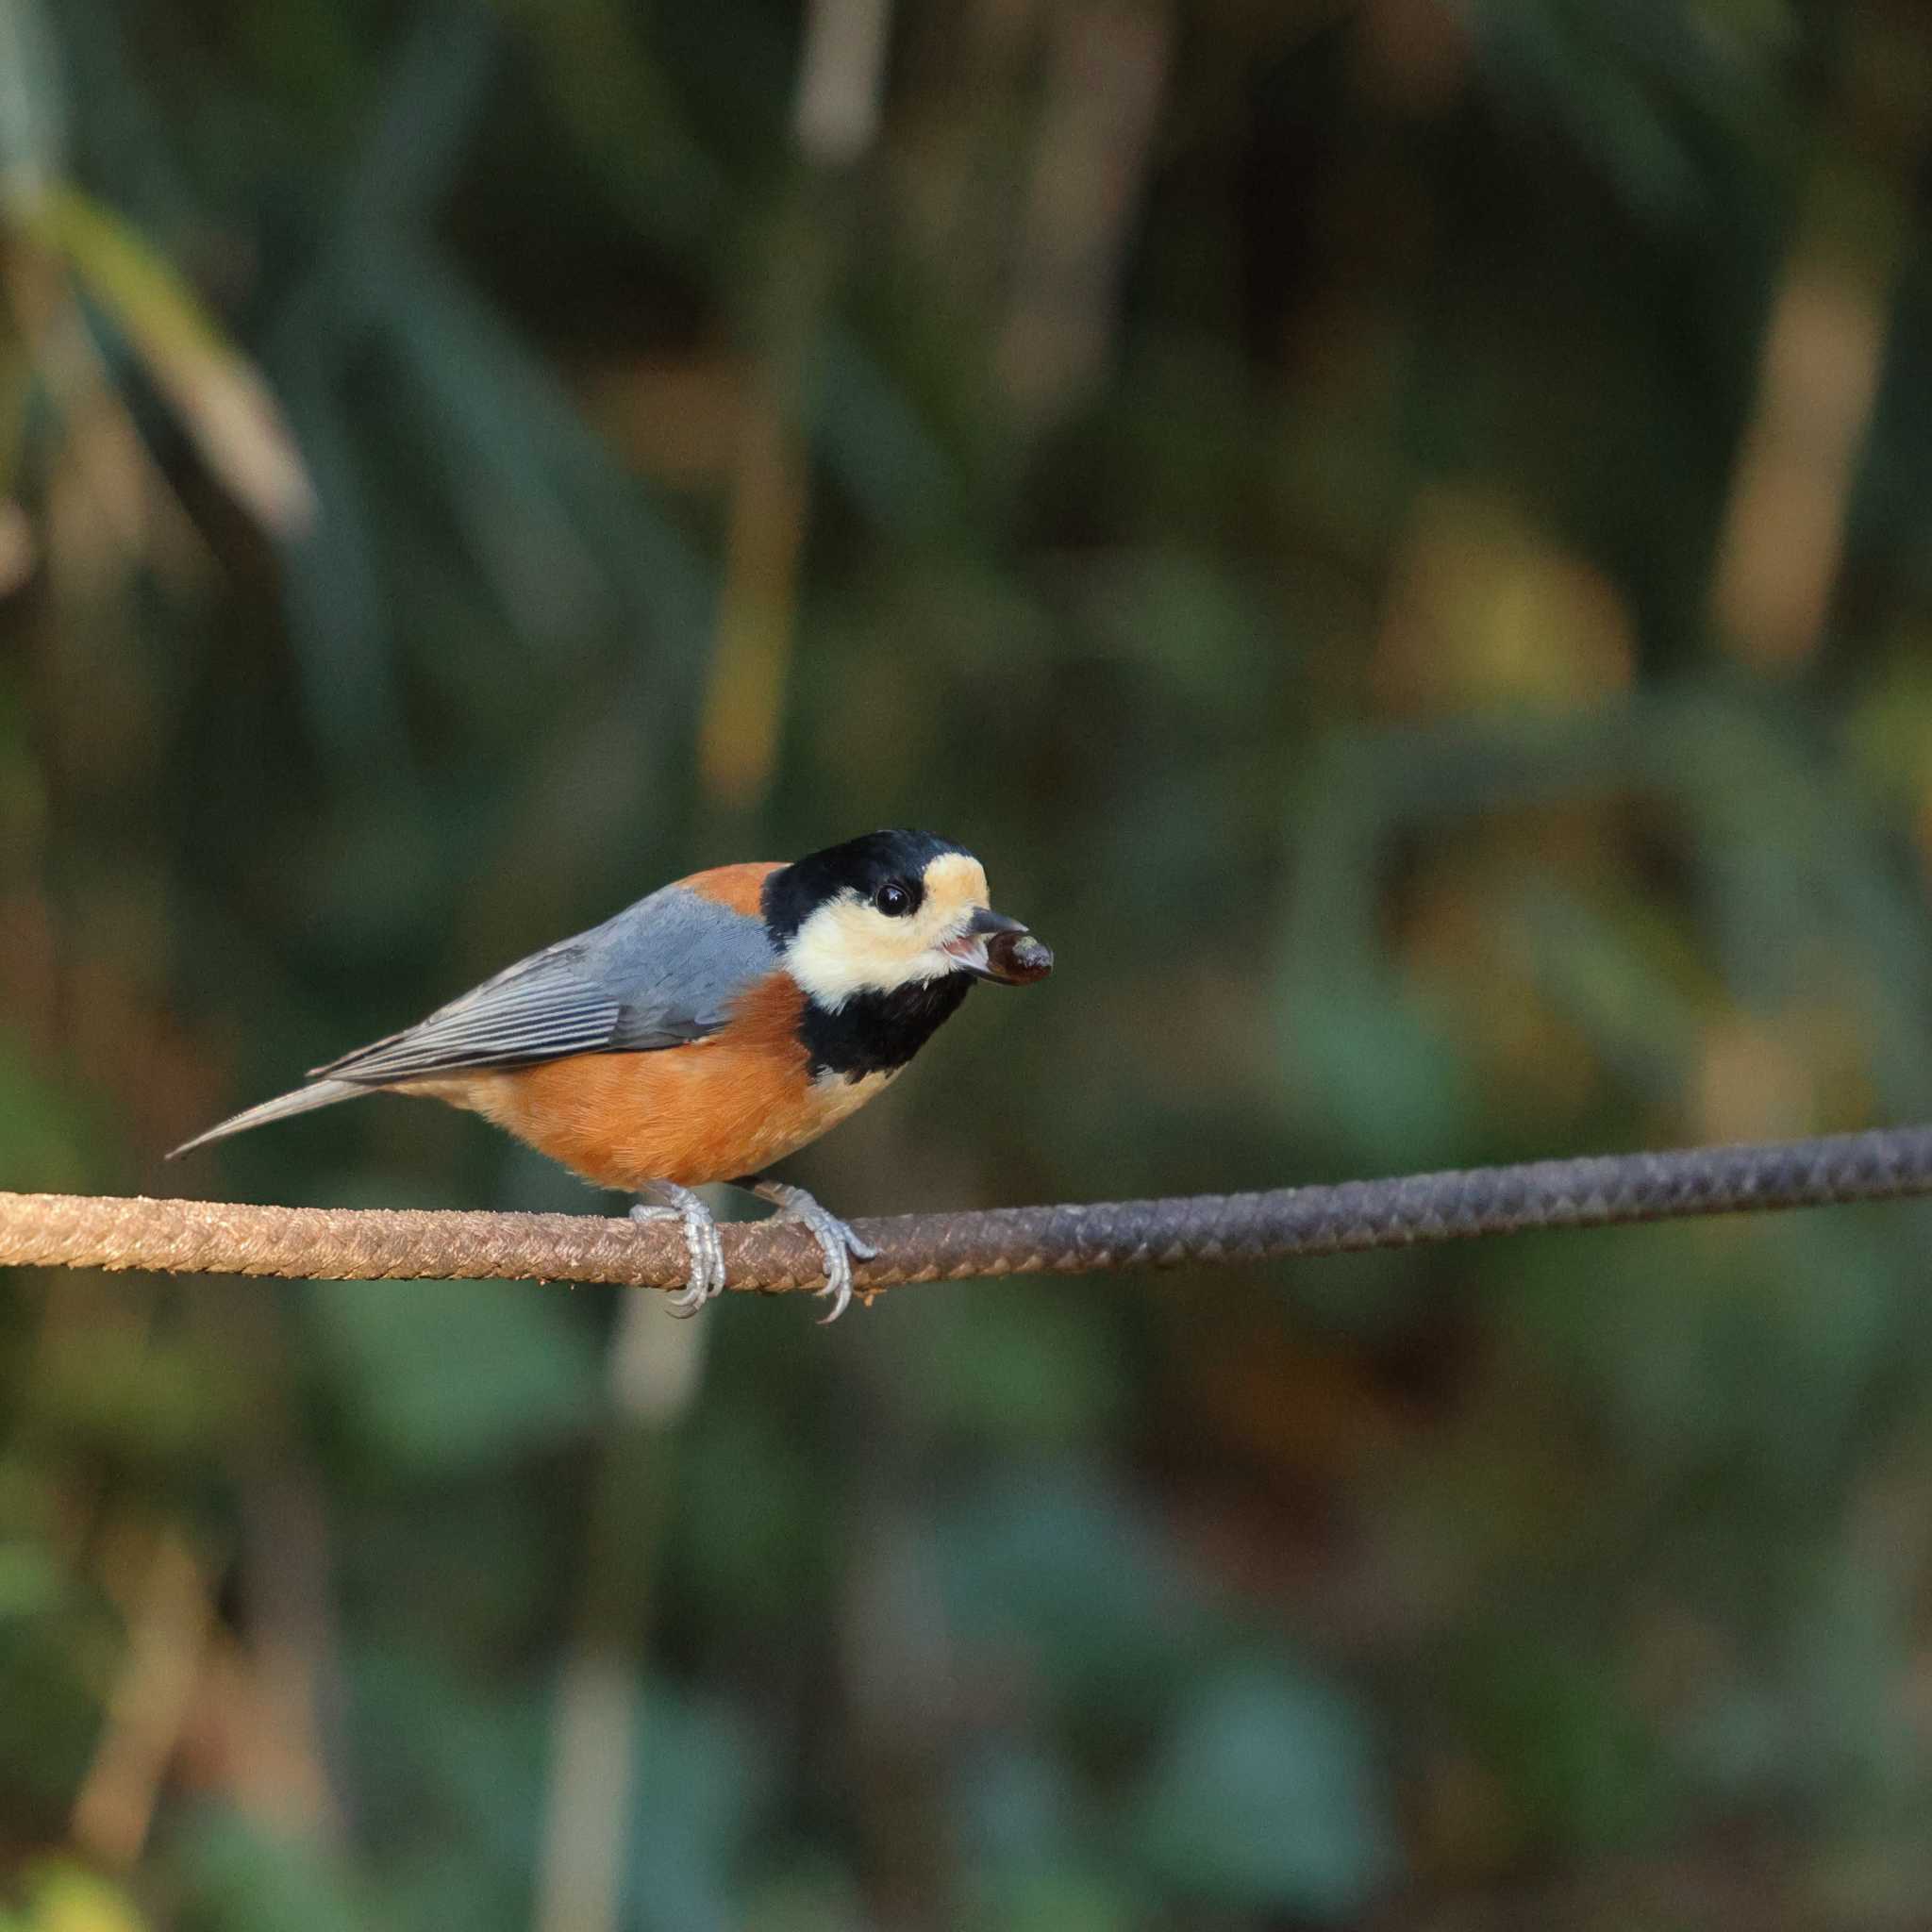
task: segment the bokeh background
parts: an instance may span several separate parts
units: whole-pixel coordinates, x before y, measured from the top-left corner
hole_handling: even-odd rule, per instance
[[[975,998],[891,1096],[791,1169],[846,1213],[1214,1189],[1923,1118],[1932,1105],[1932,305],[1926,213],[1932,20],[1910,0],[0,0],[0,1186],[345,1204],[608,1206],[470,1119],[384,1099],[161,1166],[171,1143],[684,870],[911,822],[965,841],[1061,957],[1045,987]],[[1245,1272],[911,1289],[822,1333],[810,1304],[734,1299],[688,1325],[608,1291],[29,1275],[0,1284],[0,1922],[13,1932],[962,1928],[1913,1927],[1932,1923],[1932,1223],[1902,1208],[1507,1242]]]

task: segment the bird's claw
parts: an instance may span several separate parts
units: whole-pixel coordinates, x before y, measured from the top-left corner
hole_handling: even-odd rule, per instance
[[[804,1189],[774,1181],[758,1182],[753,1191],[778,1208],[775,1219],[794,1222],[807,1228],[818,1241],[824,1263],[826,1282],[813,1293],[832,1299],[832,1307],[821,1320],[821,1325],[837,1320],[850,1304],[854,1291],[852,1258],[865,1260],[876,1257],[878,1250],[859,1238],[848,1224],[829,1211]]]
[[[671,1205],[659,1207],[639,1203],[630,1209],[630,1219],[640,1223],[676,1220],[682,1224],[689,1258],[687,1285],[671,1296],[669,1306],[673,1314],[688,1318],[725,1288],[726,1269],[717,1224],[701,1197],[691,1190],[669,1183],[654,1183],[652,1191],[665,1196]]]

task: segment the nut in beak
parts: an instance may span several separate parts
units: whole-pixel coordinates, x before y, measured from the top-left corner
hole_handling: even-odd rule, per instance
[[[990,982],[1012,985],[1029,984],[1048,975],[1054,964],[1053,953],[1021,923],[982,907],[974,909],[963,932],[944,943],[944,950],[974,976]]]

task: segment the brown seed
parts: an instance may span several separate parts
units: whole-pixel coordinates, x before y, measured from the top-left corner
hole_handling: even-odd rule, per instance
[[[988,965],[993,973],[1008,983],[1022,984],[1032,983],[1047,976],[1054,965],[1054,956],[1050,948],[1031,933],[998,933],[988,943]]]

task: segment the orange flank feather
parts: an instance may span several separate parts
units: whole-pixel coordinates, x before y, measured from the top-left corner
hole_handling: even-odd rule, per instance
[[[797,1029],[804,996],[787,975],[775,973],[746,993],[724,1028],[699,1042],[658,1051],[580,1054],[513,1070],[485,1070],[410,1083],[398,1091],[427,1093],[475,1111],[582,1176],[601,1186],[633,1192],[653,1179],[695,1185],[755,1174],[809,1142],[850,1115],[888,1083],[890,1075],[813,1080]],[[762,874],[771,868],[744,865],[688,880],[693,890],[723,874]],[[726,890],[756,890],[733,881]]]
[[[767,878],[780,868],[778,862],[747,862],[718,867],[689,875],[680,883],[691,892],[751,917],[761,916],[761,891]]]

